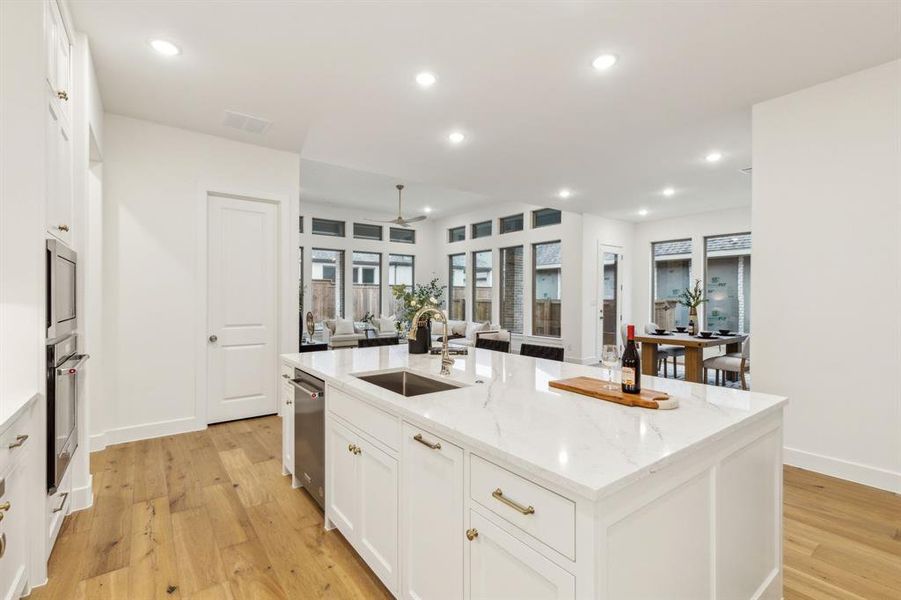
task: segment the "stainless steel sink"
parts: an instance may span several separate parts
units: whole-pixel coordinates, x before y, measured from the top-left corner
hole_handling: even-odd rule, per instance
[[[395,393],[408,397],[455,389],[462,386],[459,384],[455,384],[422,376],[406,370],[355,376],[360,379]]]

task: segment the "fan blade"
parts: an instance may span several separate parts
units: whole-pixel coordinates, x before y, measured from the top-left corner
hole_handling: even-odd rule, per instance
[[[427,216],[423,215],[422,216],[412,217],[414,218],[404,219],[405,224],[406,223],[413,223],[421,221],[427,219]]]
[[[364,220],[371,222],[379,223],[392,224],[398,224],[398,219],[386,220],[376,220],[378,219],[365,218]]]

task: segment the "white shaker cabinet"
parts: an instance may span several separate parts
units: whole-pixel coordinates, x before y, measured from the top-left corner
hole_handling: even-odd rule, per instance
[[[67,125],[72,122],[72,92],[71,85],[72,81],[71,40],[62,18],[59,6],[55,0],[45,0],[45,15],[46,79],[53,98],[61,110],[62,116]]]
[[[290,383],[290,379],[293,375],[293,369],[289,366],[282,366],[282,376],[280,390],[280,400],[279,413],[282,419],[282,449],[283,473],[294,475],[294,386]]]
[[[71,245],[71,227],[73,214],[72,171],[72,139],[68,123],[64,120],[58,104],[53,98],[49,98],[46,108],[46,158],[47,162],[46,207],[46,228],[49,233],[67,244]]]
[[[26,494],[23,461],[15,461],[0,479],[0,512],[3,516],[0,526],[0,587],[0,597],[7,599],[18,598],[21,594],[26,580],[29,536],[27,531]]]
[[[333,418],[328,418],[326,422],[327,452],[327,515],[385,585],[393,593],[397,590],[398,576],[398,461],[361,434]]]
[[[402,497],[401,524],[404,572],[401,597],[412,599],[463,599],[464,533],[464,452],[461,448],[424,429],[405,422],[403,426]]]
[[[543,556],[526,544],[509,534],[475,511],[470,511],[470,529],[466,530],[469,540],[469,560],[470,570],[468,599],[473,600],[497,600],[501,598],[545,600],[563,600],[575,598],[575,577]]]

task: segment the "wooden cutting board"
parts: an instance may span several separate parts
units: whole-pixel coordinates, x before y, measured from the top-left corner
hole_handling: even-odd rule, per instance
[[[572,392],[628,406],[634,406],[651,409],[673,409],[678,407],[678,400],[671,398],[665,393],[643,388],[639,394],[631,394],[623,393],[618,385],[612,390],[606,388],[609,382],[594,378],[581,376],[573,378],[558,380],[553,380],[549,382],[550,387]]]

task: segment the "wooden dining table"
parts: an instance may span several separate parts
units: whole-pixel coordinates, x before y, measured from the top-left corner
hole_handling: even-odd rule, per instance
[[[651,334],[635,335],[635,341],[641,344],[641,353],[642,375],[657,376],[658,356],[658,346],[663,345],[684,347],[685,380],[690,382],[705,383],[703,375],[703,352],[705,348],[721,346],[726,346],[726,353],[740,352],[742,343],[746,336],[737,334],[725,336],[716,334],[710,338],[703,338],[685,333],[674,332],[663,335]]]

